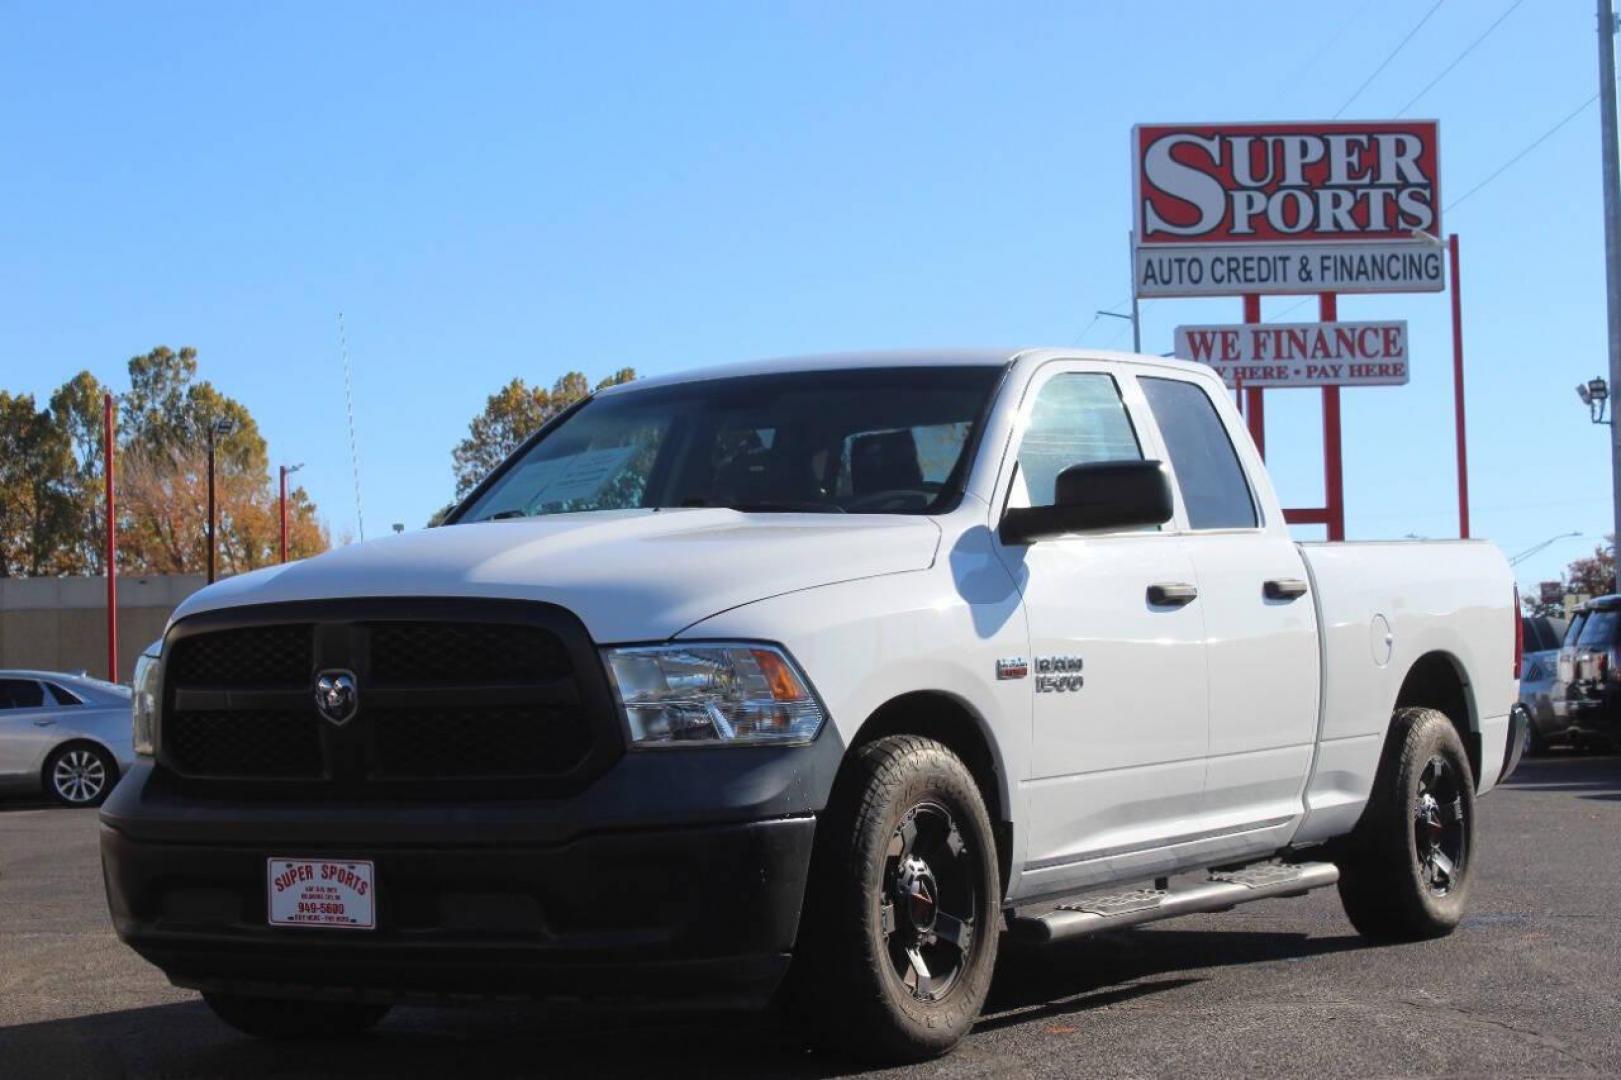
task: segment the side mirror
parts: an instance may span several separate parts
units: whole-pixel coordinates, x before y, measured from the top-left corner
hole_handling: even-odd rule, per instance
[[[1168,476],[1160,461],[1113,461],[1070,466],[1056,477],[1054,506],[1007,509],[998,532],[1004,544],[1025,544],[1074,532],[1159,525],[1171,519],[1175,510]]]

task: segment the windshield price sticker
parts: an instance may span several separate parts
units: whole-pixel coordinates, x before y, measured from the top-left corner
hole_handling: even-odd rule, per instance
[[[267,860],[269,924],[281,926],[306,926],[369,929],[375,929],[374,863],[362,860],[336,861],[273,857]]]

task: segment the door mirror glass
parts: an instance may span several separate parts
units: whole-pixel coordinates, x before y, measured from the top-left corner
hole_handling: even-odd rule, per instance
[[[999,531],[1004,543],[1027,543],[1077,532],[1157,526],[1172,519],[1174,508],[1169,479],[1161,461],[1142,460],[1097,462],[1070,466],[1056,476],[1053,505],[1007,509]]]

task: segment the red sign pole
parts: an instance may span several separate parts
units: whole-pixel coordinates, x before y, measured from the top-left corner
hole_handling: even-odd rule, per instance
[[[1471,536],[1470,526],[1463,359],[1459,241],[1457,234],[1451,234],[1448,239],[1453,349],[1454,392],[1460,538],[1467,539]]]
[[[106,537],[108,681],[117,682],[119,677],[118,652],[116,561],[115,468],[114,445],[114,402],[111,393],[105,393],[104,398],[104,448]]]
[[[1246,404],[1243,410],[1254,442],[1263,459],[1265,455],[1265,424],[1263,390],[1257,386],[1246,389]],[[1261,299],[1259,294],[1243,294],[1244,323],[1249,324],[1257,324],[1261,322]]]
[[[1325,386],[1322,391],[1323,433],[1325,477],[1325,505],[1328,539],[1332,541],[1345,540],[1341,409],[1340,386]],[[1320,320],[1329,323],[1337,321],[1337,294],[1324,292],[1319,298]]]

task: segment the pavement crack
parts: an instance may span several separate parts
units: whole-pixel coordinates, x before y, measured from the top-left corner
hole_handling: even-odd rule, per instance
[[[1441,1012],[1451,1014],[1469,1023],[1496,1028],[1525,1038],[1588,1069],[1596,1072],[1603,1071],[1603,1067],[1568,1049],[1562,1040],[1537,1030],[1518,1026],[1485,1014],[1474,1011],[1441,999],[1417,1000],[1410,998],[1400,998],[1401,1003],[1420,1012]]]

